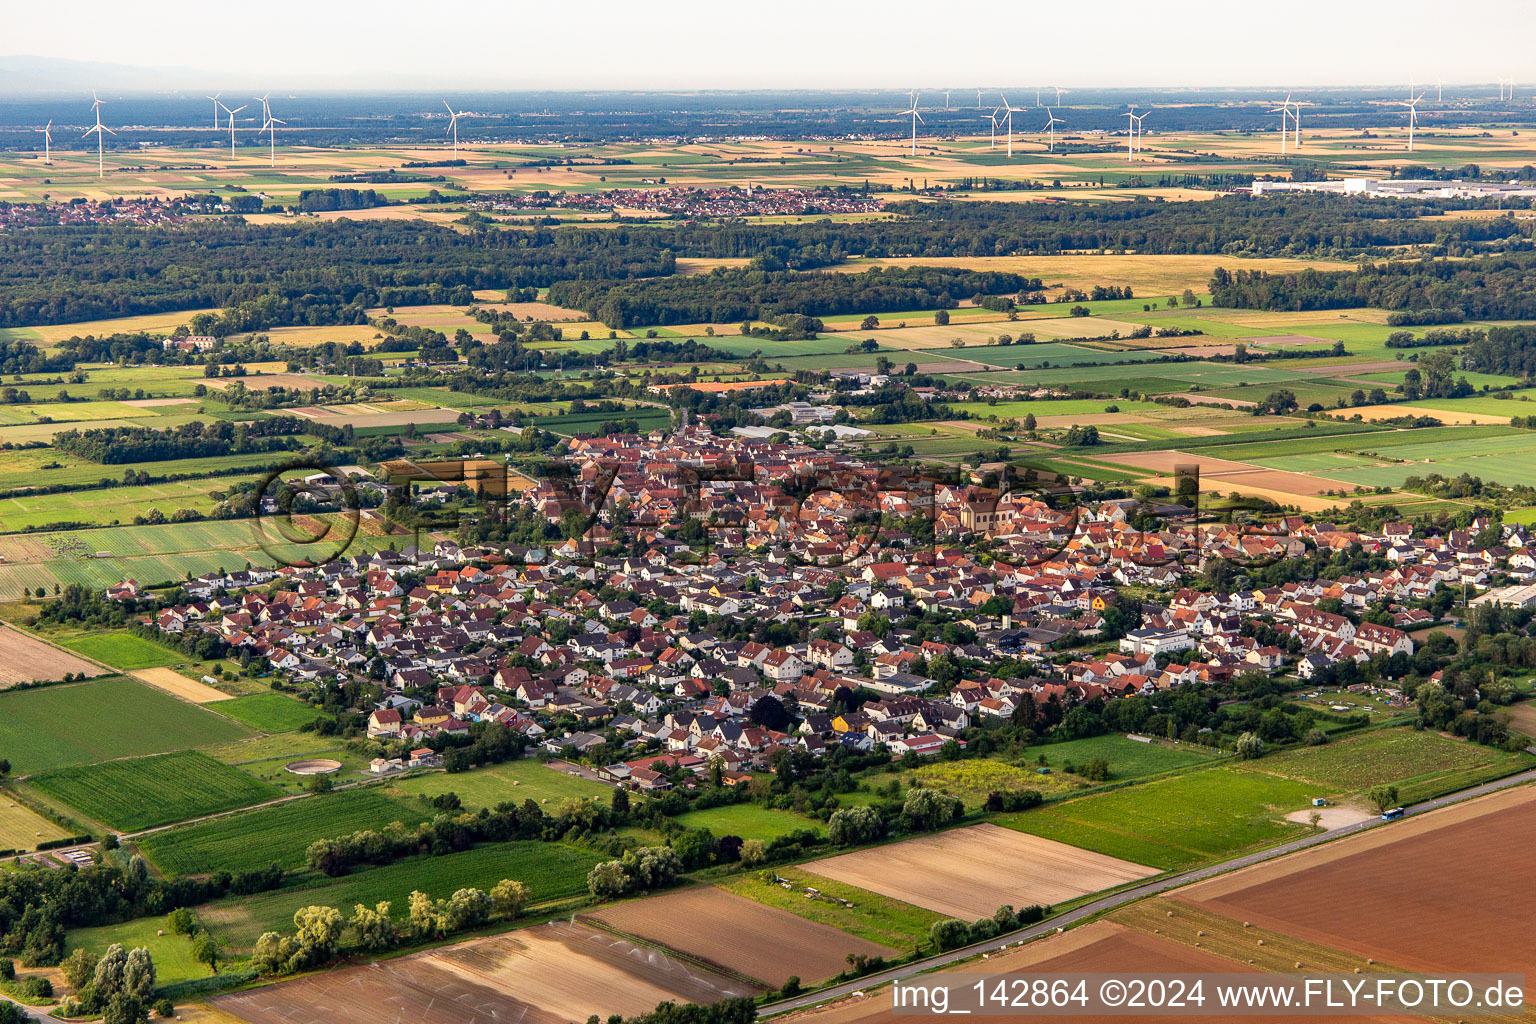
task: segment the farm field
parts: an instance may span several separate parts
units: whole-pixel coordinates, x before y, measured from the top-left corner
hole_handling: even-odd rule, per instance
[[[69,836],[68,832],[20,803],[10,791],[0,788],[0,850],[32,850],[40,843]]]
[[[555,804],[566,798],[598,800],[607,803],[613,792],[612,787],[554,769],[535,759],[519,759],[466,772],[450,774],[437,772],[417,775],[390,785],[390,793],[413,798],[420,796],[431,797],[450,792],[457,794],[468,809],[491,807],[506,801],[521,803],[527,799]]]
[[[561,921],[373,964],[320,973],[293,981],[213,998],[210,1004],[251,1024],[375,1024],[382,1020],[412,1021],[421,1024],[505,1024],[508,1020],[537,1024],[563,1024],[613,1013],[631,1016],[652,1011],[662,1001],[707,1003],[756,993],[755,988],[578,923]]]
[[[352,789],[294,800],[210,820],[151,833],[136,841],[147,859],[166,875],[199,874],[222,870],[234,872],[257,869],[274,862],[289,870],[304,867],[306,849],[315,839],[336,837],[369,828],[381,828],[396,820],[412,827],[429,817],[406,802],[388,799],[375,788]]]
[[[198,704],[206,705],[231,700],[232,695],[186,675],[174,669],[165,667],[144,668],[130,673],[133,677],[173,696]]]
[[[804,870],[968,921],[991,914],[1000,903],[1016,906],[1055,904],[1155,874],[1157,869],[1029,836],[989,824],[956,829],[802,864]],[[994,865],[998,871],[977,870],[984,865]]]
[[[291,928],[294,912],[310,905],[332,905],[348,915],[357,902],[391,901],[397,915],[403,916],[411,891],[420,890],[444,899],[463,886],[488,890],[505,877],[522,881],[529,888],[533,904],[585,894],[587,872],[605,858],[587,849],[533,840],[483,845],[464,852],[438,856],[424,856],[350,874],[341,879],[306,886],[285,888],[249,897],[226,899],[200,908],[203,922],[221,938],[238,947],[250,948],[263,931]]]
[[[243,738],[251,734],[244,726],[167,695],[136,680],[110,676],[96,681],[0,694],[0,744],[19,775],[71,765],[154,753]]]
[[[197,751],[183,751],[146,757],[110,761],[99,764],[68,767],[32,776],[27,781],[30,787],[119,831],[129,832],[237,808],[277,797],[280,792],[245,774]]]
[[[718,883],[722,889],[882,946],[907,951],[929,942],[931,925],[945,917],[937,912],[805,871],[798,867],[779,867],[772,873],[791,882],[790,888],[764,879],[760,874],[748,872],[732,876]],[[806,887],[815,888],[830,900],[806,898]]]
[[[0,532],[34,530],[65,522],[86,522],[103,525],[132,521],[135,516],[147,515],[154,509],[168,515],[185,508],[205,515],[218,504],[208,493],[219,486],[217,480],[192,480],[131,487],[116,487],[95,491],[77,491],[54,494],[38,494],[0,499]]]
[[[712,886],[695,886],[666,894],[624,902],[587,915],[583,919],[607,926],[778,989],[792,975],[807,983],[818,983],[844,970],[849,953],[889,957],[899,951],[854,937],[832,928]]]
[[[1109,765],[1111,781],[1142,776],[1207,763],[1225,757],[1218,751],[1190,744],[1177,744],[1157,740],[1142,742],[1120,734],[1107,734],[1029,748],[1025,758],[1032,761],[1043,755],[1048,765],[1058,772],[1070,764],[1080,767],[1096,758],[1103,758]]]
[[[1307,806],[1317,787],[1286,779],[1220,766],[1087,796],[997,818],[997,824],[1118,858],[1162,869],[1174,869],[1230,855],[1246,849],[1283,840],[1304,831],[1307,826],[1283,820],[1283,813]]]
[[[149,640],[124,632],[103,632],[72,636],[60,636],[55,642],[80,654],[124,671],[179,664],[187,660],[187,656]]]
[[[99,666],[75,657],[69,653],[8,625],[2,625],[0,629],[0,690],[18,683],[61,680],[66,675],[83,674],[88,677],[100,675],[103,671]]]
[[[303,701],[275,693],[256,694],[220,701],[215,711],[261,732],[270,733],[292,731],[321,717],[328,717],[325,712]]]
[[[1293,748],[1242,764],[1245,769],[1312,784],[1327,793],[1360,792],[1378,784],[1414,782],[1427,783],[1515,759],[1515,755],[1446,737],[1437,733],[1402,727],[1346,735],[1322,746]]]
[[[1199,909],[1361,956],[1370,956],[1406,970],[1477,971],[1530,971],[1536,964],[1528,945],[1507,940],[1536,923],[1536,909],[1529,901],[1512,899],[1507,888],[1487,885],[1479,872],[1452,872],[1432,886],[1403,887],[1399,879],[1441,864],[1462,862],[1473,849],[1479,861],[1514,865],[1530,862],[1529,833],[1536,821],[1536,791],[1520,787],[1454,806],[1204,882],[1178,893],[1178,899]],[[1390,862],[1393,872],[1380,870]]]

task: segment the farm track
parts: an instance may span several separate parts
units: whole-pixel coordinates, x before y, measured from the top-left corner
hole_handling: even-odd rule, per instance
[[[1084,904],[1033,927],[951,951],[805,995],[761,1006],[757,1012],[759,1018],[771,1017],[847,997],[860,992],[1021,943],[1031,941],[1125,905],[1225,873],[1384,826],[1390,823],[1375,818],[1213,864],[1189,870],[1127,888]],[[1405,810],[1405,819],[1522,784],[1536,782],[1536,768],[1469,789],[1415,804]]]

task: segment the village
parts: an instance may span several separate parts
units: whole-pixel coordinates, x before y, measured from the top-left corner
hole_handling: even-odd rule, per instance
[[[1416,538],[1408,524],[1386,523],[1378,533],[1358,533],[1291,515],[1265,530],[1181,521],[1176,505],[1156,532],[1136,528],[1137,501],[1122,498],[1064,512],[1038,494],[949,485],[887,490],[875,468],[849,455],[784,443],[717,437],[696,426],[673,433],[576,438],[567,454],[577,492],[544,481],[518,498],[555,523],[577,506],[597,510],[587,534],[542,548],[435,543],[430,549],[378,552],[307,567],[258,568],[191,579],[180,589],[190,599],[161,610],[150,621],[167,635],[203,631],[298,686],[361,684],[380,697],[366,712],[368,735],[393,749],[371,765],[376,774],[435,761],[433,739],[467,735],[473,722],[497,722],[551,756],[576,757],[618,746],[633,757],[593,768],[609,784],[656,791],[673,784],[657,767],[720,773],[725,785],[748,780],[787,748],[819,755],[836,746],[929,758],[974,723],[1012,717],[1023,703],[1060,709],[1199,683],[1222,685],[1246,673],[1296,676],[1298,686],[1342,676],[1337,668],[1415,652],[1410,633],[1442,618],[1421,606],[1436,593],[1480,589],[1497,575],[1528,583],[1536,574],[1527,532],[1508,525],[1498,546],[1479,548],[1487,521],[1442,537]],[[1224,594],[1187,585],[1213,556],[1251,565],[1299,555],[1308,544],[1324,551],[1363,550],[1391,568]],[[859,515],[872,503],[900,528],[860,534]],[[770,695],[788,714],[763,715],[760,701]],[[109,599],[138,596],[132,582],[108,590]],[[930,522],[934,541],[923,544],[912,530]],[[1342,610],[1385,614],[1359,624]],[[623,541],[629,555],[596,554]]]

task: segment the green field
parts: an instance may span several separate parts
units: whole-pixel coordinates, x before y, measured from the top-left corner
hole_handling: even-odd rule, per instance
[[[64,766],[167,751],[244,738],[251,733],[243,726],[127,677],[109,677],[91,682],[0,693],[0,747],[20,775]]]
[[[932,923],[943,919],[944,915],[818,875],[812,876],[798,869],[780,867],[774,872],[796,884],[793,889],[785,889],[776,883],[766,882],[755,872],[738,875],[720,883],[721,888],[755,901],[837,929],[860,938],[906,952],[928,941]],[[805,899],[804,886],[811,886],[830,896],[850,901],[852,907],[823,900]]]
[[[1308,783],[1326,794],[1364,791],[1377,784],[1412,781],[1429,782],[1436,778],[1511,760],[1514,755],[1431,732],[1402,727],[1347,735],[1323,746],[1294,748],[1241,764],[1244,769]]]
[[[38,791],[120,831],[130,832],[242,807],[280,796],[279,790],[197,751],[181,751],[145,757],[110,761],[94,765],[78,765],[32,776],[27,782]]]
[[[31,850],[40,842],[65,837],[70,834],[51,821],[39,815],[17,800],[13,793],[0,788],[0,850]]]
[[[300,700],[275,693],[261,693],[210,704],[210,709],[262,732],[273,733],[295,730],[322,717],[330,717],[324,711]]]
[[[1025,761],[1033,761],[1042,754],[1054,771],[1061,771],[1068,762],[1080,768],[1095,758],[1102,758],[1109,764],[1111,781],[1142,776],[1208,762],[1222,756],[1219,752],[1205,748],[1184,744],[1176,746],[1161,742],[1140,742],[1119,734],[1108,734],[1082,739],[1031,747],[1025,757]]]
[[[191,937],[174,934],[166,915],[155,917],[140,918],[118,924],[72,929],[65,935],[66,953],[83,948],[99,956],[113,943],[121,943],[126,949],[143,948],[149,949],[156,971],[157,984],[163,985],[205,977],[211,973],[207,967],[193,959]]]
[[[1282,820],[1285,812],[1305,807],[1316,788],[1293,780],[1225,767],[1213,768],[1090,795],[995,819],[997,824],[1153,867],[1173,869],[1232,856],[1243,850],[1280,841],[1305,830],[1307,826]]]
[[[492,807],[506,801],[520,803],[527,799],[554,804],[565,798],[592,799],[608,804],[614,791],[611,787],[550,768],[536,759],[521,759],[462,773],[428,773],[403,780],[393,786],[391,791],[413,798],[419,795],[434,796],[449,792],[456,793],[468,809]]]
[[[156,643],[128,633],[105,632],[69,637],[54,638],[59,645],[120,670],[128,671],[152,667],[177,665],[188,660],[187,656]]]
[[[380,828],[395,820],[411,826],[427,819],[427,814],[406,802],[391,800],[374,788],[348,790],[285,802],[242,813],[153,833],[138,841],[139,848],[155,866],[168,875],[250,870],[276,863],[291,870],[304,866],[307,847],[316,839],[335,837],[370,828]]]
[[[391,902],[394,915],[403,918],[411,891],[419,890],[444,899],[462,886],[488,890],[505,877],[521,881],[528,887],[534,904],[586,893],[586,875],[603,857],[591,851],[558,843],[522,841],[480,846],[465,852],[436,857],[425,856],[355,873],[335,881],[321,882],[312,886],[287,888],[251,897],[225,900],[203,907],[199,916],[217,936],[241,948],[249,948],[264,930],[293,931],[293,913],[309,905],[332,905],[348,916],[357,903]]]
[[[672,820],[689,828],[709,828],[716,836],[735,835],[745,839],[768,840],[796,830],[810,829],[820,833],[825,831],[820,823],[787,810],[763,807],[750,803],[723,806],[688,812]]]

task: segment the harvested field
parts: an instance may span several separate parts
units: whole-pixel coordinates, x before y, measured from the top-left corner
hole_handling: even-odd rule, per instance
[[[1158,974],[1164,976],[1177,973],[1256,973],[1256,968],[1107,920],[1102,920],[991,956],[984,967],[973,962],[935,972],[931,977],[942,978],[948,974],[1049,976],[1054,973]],[[818,1024],[840,1024],[893,1019],[890,988],[886,987],[868,997],[851,999],[784,1019]],[[1215,1024],[1242,1024],[1260,1019],[1254,1016],[1201,1014],[1198,1020]],[[1127,1016],[1073,1014],[1059,1018],[1072,1020],[1076,1024],[1128,1020]],[[1330,1016],[1328,1021],[1359,1022],[1386,1018]],[[1058,1019],[1043,1015],[1036,1019]]]
[[[375,413],[359,412],[340,414],[320,409],[308,408],[301,410],[291,410],[318,423],[338,427],[350,424],[356,429],[375,427],[404,426],[408,424],[436,424],[457,422],[460,410],[437,408]]]
[[[227,694],[199,681],[193,680],[170,668],[158,667],[139,670],[129,673],[134,677],[156,688],[196,704],[204,704],[231,699],[231,695]]]
[[[1445,424],[1507,424],[1515,410],[1511,410],[1510,415],[1499,415],[1466,411],[1451,411],[1420,406],[1394,404],[1358,406],[1348,410],[1350,415],[1360,415],[1365,421],[1377,421],[1409,416],[1416,417],[1423,416],[1432,417]]]
[[[756,989],[581,924],[558,922],[369,965],[316,974],[302,979],[212,999],[209,1003],[252,1024],[373,1024],[408,1020],[420,1024],[557,1024],[612,1014],[634,1015],[652,1010],[662,1001],[710,1002],[754,993]]]
[[[22,632],[8,625],[0,626],[0,688],[28,682],[61,680],[66,674],[84,673],[87,677],[105,674],[105,670],[98,665]]]
[[[238,380],[249,390],[264,390],[279,387],[292,390],[310,390],[322,383],[314,378],[304,375],[287,373],[250,375],[242,377],[212,378],[202,381],[210,388],[223,391]]]
[[[1511,897],[1509,885],[1491,883],[1485,871],[1441,871],[1442,865],[1463,862],[1473,849],[1479,864],[1498,865],[1501,876],[1511,879],[1528,878],[1536,866],[1536,853],[1528,839],[1536,823],[1536,791],[1522,787],[1453,806],[1342,841],[1232,873],[1184,890],[1178,898],[1199,908],[1325,946],[1385,961],[1407,970],[1523,972],[1536,968],[1536,955],[1527,944],[1509,941],[1536,926],[1536,903]],[[1434,875],[1432,886],[1410,883]]]
[[[838,930],[712,887],[696,887],[657,897],[626,902],[589,916],[592,920],[738,974],[756,979],[776,989],[792,975],[808,983],[822,981],[843,970],[848,953],[890,957],[899,951],[845,934]]]
[[[1171,474],[1179,467],[1195,465],[1199,467],[1202,483],[1213,482],[1222,490],[1227,491],[1237,488],[1284,492],[1295,495],[1313,495],[1339,487],[1341,482],[1298,473],[1270,470],[1251,464],[1173,451],[1116,454],[1108,457],[1117,464],[1143,468],[1159,473]]]
[[[151,408],[189,404],[196,404],[198,399],[186,397],[168,397],[162,398],[123,400],[123,404],[136,408]]]
[[[1035,904],[1055,904],[1158,873],[1155,869],[989,824],[983,824],[815,861],[802,866],[808,871],[966,920],[990,915],[1000,903],[1020,907]]]

